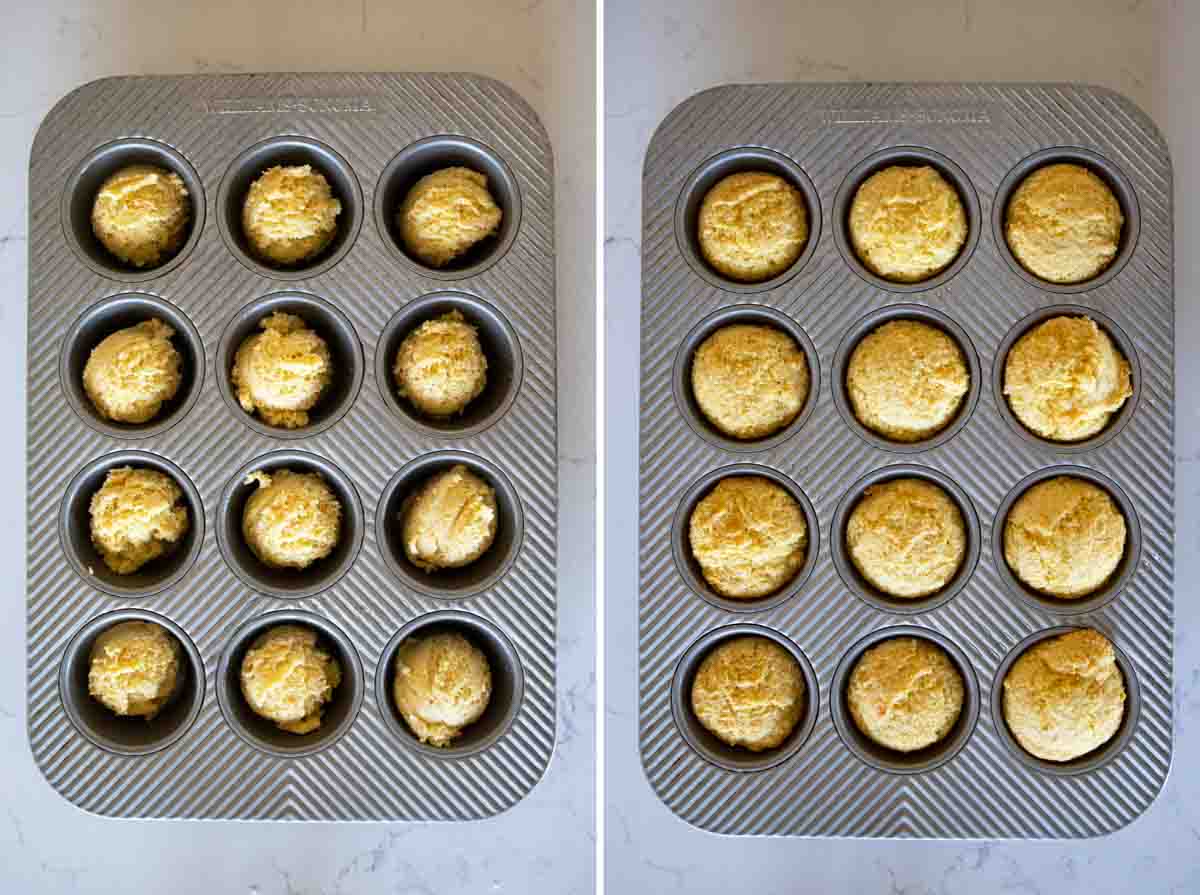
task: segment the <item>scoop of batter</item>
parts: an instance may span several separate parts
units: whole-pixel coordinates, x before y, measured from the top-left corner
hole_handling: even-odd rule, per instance
[[[249,413],[258,413],[267,424],[283,428],[299,428],[309,424],[309,414],[332,379],[332,359],[326,342],[298,316],[282,312],[275,312],[258,322],[262,331],[246,338],[236,352],[231,378],[241,407]]]
[[[269,567],[303,569],[328,556],[338,544],[342,508],[335,494],[321,476],[315,473],[296,473],[284,468],[267,473],[260,471],[250,473],[246,480],[247,484],[256,483],[258,487],[247,499],[243,511],[242,530],[245,541],[257,558]]]
[[[466,566],[484,554],[494,541],[497,528],[497,506],[493,489],[476,475],[460,464],[432,476],[407,502],[403,511],[402,537],[405,554],[419,568],[429,571]]]
[[[154,267],[166,260],[178,250],[185,240],[191,209],[188,191],[177,174],[156,166],[137,164],[122,168],[105,180],[94,201],[91,218],[93,233],[105,248],[123,262],[138,268]]]
[[[182,490],[169,476],[157,470],[122,467],[109,470],[100,489],[92,496],[90,504],[90,525],[92,541],[107,566],[117,574],[131,574],[149,562],[163,555],[185,536],[189,526],[188,510],[182,501]]]
[[[244,233],[253,252],[268,263],[280,266],[293,266],[309,260],[321,253],[333,239],[337,231],[337,218],[343,208],[323,174],[308,165],[270,167],[251,184],[243,205],[242,222]]]
[[[397,221],[402,241],[409,252],[422,262],[436,268],[443,267],[481,241],[498,232],[502,218],[502,212],[489,191],[485,174],[463,167],[450,167],[433,172],[418,180],[408,192],[398,212]]]
[[[701,252],[707,263],[724,276],[742,282],[760,282],[778,275],[792,265],[801,254],[809,234],[806,206],[802,194],[785,179],[772,173],[748,171],[728,175],[712,187],[702,201],[698,216],[698,239]]]
[[[341,670],[338,661],[318,644],[316,632],[304,626],[287,624],[273,627],[257,638],[243,658],[240,671],[241,689],[246,702],[257,715],[273,722],[282,730],[296,734],[307,734],[320,728],[324,709],[341,680]]]
[[[481,717],[489,704],[492,688],[490,668],[485,655],[462,635],[454,632],[444,632],[421,637],[413,636],[403,641],[397,653],[393,690],[395,704],[408,726],[421,742],[438,747],[447,747],[462,734],[464,729]]]
[[[121,423],[143,423],[152,419],[165,403],[176,395],[182,379],[182,360],[171,340],[175,333],[173,328],[156,317],[109,334],[92,350],[84,367],[82,378],[85,391],[102,417]]]
[[[454,310],[435,319],[424,322],[403,339],[396,356],[393,372],[400,396],[409,400],[420,413],[434,417],[448,417],[463,411],[469,403],[483,391],[487,381],[487,362],[475,327],[466,322],[460,311]]]
[[[180,673],[180,648],[175,638],[159,625],[141,621],[129,621],[116,624],[106,629],[96,638],[91,649],[88,682],[89,694],[120,716],[141,716],[148,720],[154,717],[174,694]]]

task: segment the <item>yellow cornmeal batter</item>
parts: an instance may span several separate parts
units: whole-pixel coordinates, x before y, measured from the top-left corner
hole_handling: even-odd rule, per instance
[[[247,413],[257,413],[267,424],[283,428],[299,428],[309,424],[309,413],[332,380],[332,360],[326,341],[297,316],[276,311],[258,323],[262,331],[246,338],[236,352],[231,378],[239,403]]]
[[[340,534],[341,505],[337,497],[321,476],[315,473],[297,473],[284,468],[269,472],[255,471],[246,476],[246,484],[257,484],[257,488],[248,498],[243,509],[242,530],[245,541],[257,558],[269,567],[303,569],[328,556],[337,545]]]
[[[257,638],[243,658],[240,670],[241,690],[248,705],[257,715],[273,722],[282,730],[296,734],[309,734],[320,727],[325,706],[332,698],[334,689],[341,683],[341,670],[338,661],[318,644],[316,632],[304,626],[288,624],[273,627]]]
[[[90,695],[120,716],[139,716],[149,720],[157,715],[174,694],[180,675],[180,647],[175,638],[159,625],[140,621],[129,621],[116,624],[106,629],[96,638],[90,651],[88,686]]]
[[[90,520],[91,539],[106,565],[115,573],[123,575],[135,572],[149,562],[163,555],[185,536],[189,527],[188,510],[182,501],[183,491],[168,475],[153,469],[139,469],[122,467],[109,470],[101,487],[93,495],[90,502]]]
[[[486,175],[464,167],[451,167],[436,171],[420,179],[408,192],[397,214],[397,223],[403,243],[409,252],[422,262],[436,268],[441,268],[466,252],[474,245],[498,232],[503,214],[488,189]]]
[[[169,259],[184,243],[191,214],[189,194],[180,177],[166,169],[151,165],[137,164],[120,169],[104,181],[94,201],[91,217],[93,233],[103,246],[122,262],[138,268],[154,267]]]
[[[146,423],[156,416],[164,404],[176,395],[182,380],[182,359],[171,340],[175,333],[173,328],[157,318],[153,318],[117,331],[104,338],[90,353],[82,374],[83,387],[99,414],[106,419],[122,423]]]
[[[334,196],[329,183],[322,173],[307,165],[270,167],[251,184],[244,202],[242,216],[243,231],[253,252],[263,260],[278,266],[293,266],[312,259],[323,251],[333,239],[337,231],[337,218],[342,210],[341,202]]]
[[[498,514],[495,493],[489,485],[463,465],[459,464],[434,475],[406,502],[402,512],[402,540],[405,553],[409,560],[425,571],[462,567],[472,563],[484,554],[492,544],[496,535]]]
[[[713,186],[704,197],[698,215],[698,240],[701,253],[708,264],[720,274],[740,282],[760,282],[778,275],[792,265],[801,254],[809,234],[807,211],[802,194],[785,179],[775,174],[747,171],[729,175]]]
[[[393,684],[393,699],[405,722],[421,742],[438,747],[449,747],[468,726],[480,719],[489,704],[492,688],[490,669],[485,654],[457,632],[443,632],[424,636],[411,636],[398,649]]]
[[[463,411],[469,403],[481,394],[487,382],[487,362],[475,327],[466,322],[462,314],[456,310],[424,322],[404,338],[397,352],[393,372],[400,397],[408,400],[420,413],[434,417],[448,417]]]

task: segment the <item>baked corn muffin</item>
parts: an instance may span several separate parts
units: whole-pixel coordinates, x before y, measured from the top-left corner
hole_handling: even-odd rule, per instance
[[[718,594],[731,599],[756,599],[772,594],[792,580],[804,564],[808,537],[806,520],[801,506],[787,490],[768,478],[750,475],[725,477],[695,505],[689,520],[689,541],[692,554],[700,566],[703,577]]]
[[[492,690],[491,672],[486,655],[458,632],[440,632],[425,636],[413,636],[406,639],[398,649],[393,682],[393,698],[396,706],[407,725],[420,742],[439,747],[448,747],[483,715],[490,701]]]
[[[168,260],[184,244],[191,215],[191,203],[187,189],[179,175],[160,167],[146,164],[135,164],[120,169],[104,181],[94,200],[91,216],[92,231],[106,250],[122,262],[137,268],[152,268]]]
[[[297,166],[275,166],[266,170],[251,184],[243,204],[242,223],[244,234],[254,254],[269,264],[282,267],[291,267],[313,259],[331,243],[337,231],[337,219],[342,210],[341,202],[334,196],[331,186],[323,174],[308,164]]]
[[[787,739],[803,716],[806,709],[806,688],[802,669],[793,655],[780,644],[762,636],[740,636],[718,644],[702,660],[693,680],[690,697],[692,709],[697,720],[717,738],[729,745],[759,752],[777,747]]]
[[[1090,318],[1061,316],[1044,321],[1020,337],[1009,351],[1004,367],[1004,393],[1014,414],[1020,422],[1037,435],[1052,441],[1071,442],[1086,439],[1103,430],[1132,394],[1130,365],[1106,332]]]
[[[798,259],[808,239],[809,231],[806,206],[802,194],[783,177],[766,172],[746,171],[727,176],[714,185],[703,198],[698,215],[698,242],[703,259],[717,272],[730,279],[748,283],[761,282],[781,274]]]
[[[434,319],[423,322],[403,339],[397,352],[393,372],[399,395],[410,402],[420,414],[437,418],[445,418],[463,412],[469,403],[481,394],[486,386],[488,364],[475,327],[468,323],[459,311],[453,310]]]
[[[164,404],[176,396],[182,380],[182,358],[170,339],[176,334],[173,328],[156,317],[122,329],[105,337],[90,353],[82,374],[83,387],[98,413],[105,419],[121,423],[138,424],[150,421],[158,414]]]
[[[231,381],[241,407],[248,413],[257,413],[267,425],[283,428],[299,428],[310,424],[309,412],[317,403],[332,380],[332,359],[327,342],[298,316],[277,311],[259,321],[260,332],[247,337],[237,349],[231,374]]]
[[[159,625],[142,621],[126,621],[110,626],[97,636],[90,651],[88,685],[89,694],[119,716],[139,716],[149,720],[155,717],[175,693],[180,678],[181,650],[175,638]]]
[[[397,224],[402,241],[407,251],[423,263],[435,268],[442,268],[468,251],[476,244],[498,232],[504,214],[490,193],[486,175],[468,168],[456,166],[438,170],[419,179],[405,196],[397,215]]]
[[[1113,645],[1101,633],[1091,629],[1080,629],[1038,642],[1016,659],[1003,681],[1003,710],[1005,723],[1021,747],[1037,758],[1054,762],[1066,762],[1082,757],[1104,745],[1117,733],[1124,716],[1126,694],[1122,672],[1117,664]]]
[[[428,572],[466,566],[481,557],[494,542],[498,523],[498,510],[494,491],[488,484],[461,463],[431,476],[406,502],[402,510],[402,541],[405,554],[414,565]]]
[[[1111,264],[1119,249],[1124,217],[1117,199],[1105,181],[1081,164],[1055,163],[1040,168],[1028,175],[1014,191],[1005,212],[1005,236],[1009,247],[1020,264],[1036,277],[1057,284],[1080,283],[1095,277]]]
[[[318,473],[297,473],[285,468],[269,472],[253,471],[246,478],[245,483],[258,485],[243,507],[242,532],[246,544],[260,561],[272,568],[304,569],[331,554],[337,545],[340,535],[342,508],[337,496]]]
[[[258,637],[247,651],[240,666],[241,691],[248,705],[255,714],[276,724],[281,730],[300,735],[311,733],[320,727],[324,711],[341,681],[341,669],[337,660],[319,644],[316,632],[304,625],[282,624],[271,628]]]
[[[162,556],[182,540],[189,528],[189,515],[180,486],[169,476],[155,469],[137,469],[128,466],[111,469],[106,475],[103,483],[90,500],[90,527],[91,539],[106,566],[119,575],[133,574],[148,563]]]

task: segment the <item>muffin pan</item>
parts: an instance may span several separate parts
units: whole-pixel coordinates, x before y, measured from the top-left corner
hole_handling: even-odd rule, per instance
[[[550,760],[555,738],[556,501],[557,490],[552,156],[547,138],[529,105],[498,82],[469,75],[375,74],[268,75],[116,78],[85,84],[49,113],[34,140],[30,173],[27,644],[29,736],[34,759],[54,790],[90,813],[122,817],[363,820],[469,820],[506,811],[532,790]],[[452,750],[423,749],[396,714],[388,696],[395,649],[408,632],[433,625],[463,629],[489,654],[495,703]],[[274,309],[298,314],[326,338],[334,359],[334,382],[303,429],[273,429],[241,409],[227,378],[237,346]],[[441,578],[407,567],[393,536],[404,495],[425,476],[448,463],[463,462],[496,486],[500,520],[496,543],[479,563]],[[335,552],[303,572],[267,569],[246,548],[239,527],[247,471],[282,467],[321,473],[343,503],[342,534]],[[122,165],[147,161],[179,172],[193,200],[192,229],[180,253],[151,271],[123,268],[90,235],[90,203],[102,179]],[[448,271],[415,266],[396,243],[389,219],[407,183],[450,163],[484,170],[506,217],[501,232]],[[133,576],[110,576],[89,540],[88,504],[108,468],[148,466],[169,473],[184,490],[192,527],[177,548]],[[253,639],[273,624],[307,624],[338,657],[344,674],[318,732],[287,734],[250,712],[239,690],[239,660]],[[343,205],[338,238],[308,265],[282,270],[265,265],[246,250],[240,229],[240,198],[263,167],[308,162],[323,171]],[[397,398],[391,379],[392,357],[407,327],[455,306],[477,327],[489,358],[489,385],[473,412],[444,424],[422,420]],[[185,373],[179,395],[149,424],[128,427],[100,419],[79,383],[89,351],[108,333],[157,315],[173,326]],[[185,673],[176,698],[151,723],[112,715],[87,694],[88,650],[101,630],[128,618],[157,621],[181,641]]]
[[[673,812],[702,829],[728,834],[959,838],[1068,838],[1101,835],[1128,824],[1151,804],[1166,779],[1172,752],[1173,522],[1173,333],[1171,165],[1163,139],[1144,113],[1111,91],[1071,85],[772,84],[718,87],[693,97],[672,111],[650,143],[644,168],[640,457],[640,737],[642,762],[651,786]],[[1098,628],[1115,643],[1127,679],[1128,707],[1119,733],[1098,753],[1059,768],[1030,758],[1012,741],[995,701],[1004,673],[1021,648],[1065,624]],[[1038,439],[1016,424],[1001,395],[1004,354],[1015,338],[1051,313],[1091,314],[1132,363],[1134,393],[1104,433],[1069,446]],[[810,504],[810,553],[803,573],[779,593],[755,604],[716,600],[696,573],[685,538],[688,509],[720,476],[751,469],[791,485]],[[1081,474],[1106,486],[1127,517],[1126,558],[1105,589],[1080,603],[1042,599],[1018,585],[997,550],[1008,505],[1034,480],[1055,474]],[[934,479],[964,510],[968,553],[959,577],[938,595],[908,605],[865,589],[843,556],[845,517],[866,484],[904,472]],[[715,750],[691,715],[688,677],[709,645],[747,622],[807,657],[820,699],[802,723],[812,728],[767,759],[742,750]],[[862,334],[895,317],[924,320],[952,334],[964,352],[973,381],[957,419],[934,438],[909,446],[874,437],[855,421],[844,396],[845,359]],[[802,333],[814,388],[800,420],[778,437],[743,443],[717,437],[693,406],[688,380],[691,352],[716,321],[745,318]],[[1114,265],[1090,282],[1064,290],[1022,274],[1003,240],[1003,207],[1022,176],[1043,163],[1078,160],[1110,182],[1126,217],[1122,246]],[[869,275],[847,247],[845,214],[855,186],[884,163],[934,164],[959,190],[971,227],[963,252],[945,272],[920,284],[897,284]],[[766,284],[730,284],[703,266],[689,230],[714,168],[732,159],[790,176],[805,192],[813,237],[794,268]],[[867,646],[902,633],[941,643],[964,674],[964,713],[947,739],[918,756],[900,756],[862,742],[844,709],[844,677]]]

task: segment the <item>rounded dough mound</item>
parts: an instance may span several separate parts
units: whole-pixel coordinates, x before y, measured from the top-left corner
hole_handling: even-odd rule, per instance
[[[138,268],[154,267],[165,261],[179,249],[186,236],[192,209],[188,192],[179,175],[157,166],[138,164],[122,168],[105,180],[95,198],[91,218],[93,233],[106,250],[123,262]]]
[[[464,167],[451,167],[436,171],[418,180],[405,197],[398,212],[397,223],[403,243],[409,252],[422,262],[436,268],[444,266],[499,230],[503,214],[488,189],[486,175]]]
[[[180,648],[175,638],[159,625],[140,621],[129,621],[116,624],[106,629],[96,638],[91,649],[88,682],[89,694],[120,716],[141,716],[148,720],[154,717],[174,694],[179,677]]]
[[[188,509],[182,503],[182,490],[168,475],[153,469],[139,469],[122,467],[109,470],[101,487],[90,500],[91,538],[106,565],[117,574],[131,574],[149,562],[159,557],[184,537],[189,527]]]
[[[483,555],[493,543],[497,528],[497,507],[494,490],[479,477],[460,464],[434,475],[407,501],[402,513],[402,537],[405,554],[419,568],[428,571],[466,566]]]
[[[243,511],[242,530],[245,541],[257,558],[271,568],[305,569],[313,563],[328,556],[338,544],[342,508],[338,498],[321,476],[315,473],[296,473],[284,468],[267,473],[258,470],[247,475],[246,483],[259,486],[246,501]]]
[[[740,172],[725,177],[709,190],[702,201],[698,216],[698,239],[701,253],[708,264],[720,274],[740,282],[760,282],[779,275],[798,259],[809,236],[807,210],[802,194],[786,180],[778,175],[762,172]]]
[[[964,246],[968,233],[967,218],[957,191],[937,170],[929,166],[889,166],[871,175],[857,188],[849,213],[850,236],[855,253],[867,268],[884,279],[904,283],[919,282],[938,274],[953,262]]]
[[[326,248],[336,235],[337,218],[343,208],[323,174],[308,165],[295,166],[275,166],[268,169],[251,184],[243,205],[242,218],[243,231],[254,253],[267,262],[280,266],[292,266],[313,258]]]
[[[1061,599],[1075,599],[1087,596],[1105,584],[1123,559],[1126,541],[1126,522],[1120,510],[1107,492],[1091,482],[1068,476],[1060,476],[1033,484],[1012,506],[1004,526],[1004,558],[1015,575],[1028,586],[1044,594]]]
[[[860,423],[883,437],[899,442],[913,442],[932,437],[953,421],[970,387],[970,377],[962,351],[952,338],[937,327],[913,320],[891,320],[865,336],[854,349],[847,364],[846,387],[854,414]]]
[[[481,717],[489,704],[492,688],[489,664],[483,653],[463,636],[454,632],[443,632],[424,637],[413,636],[405,640],[398,649],[393,687],[393,699],[405,722],[421,742],[438,747],[448,747],[470,725]]]
[[[958,669],[941,648],[927,640],[911,637],[895,637],[866,650],[854,667],[847,688],[847,704],[856,726],[867,738],[886,748],[901,752],[911,752],[926,748],[940,741],[951,731],[961,712],[964,699],[964,684]]]
[[[1030,648],[1013,663],[1003,682],[1003,709],[1005,721],[1016,740],[1030,754],[1047,761],[1064,762],[1086,755],[1108,742],[1116,733],[1123,719],[1126,694],[1122,672],[1116,663],[1113,645],[1102,635],[1093,629],[1081,629],[1039,642]]]
[[[802,507],[784,488],[769,479],[759,476],[734,476],[723,479],[696,504],[689,521],[689,538],[691,549],[706,581],[722,596],[734,599],[753,599],[766,596],[780,589],[793,579],[806,560],[807,526]]]
[[[104,418],[123,423],[144,423],[152,419],[165,403],[176,395],[182,380],[182,359],[171,340],[175,333],[173,328],[157,318],[153,318],[117,331],[104,338],[90,353],[82,374],[83,387],[96,409]]]
[[[1130,365],[1117,349],[1108,335],[1090,317],[1062,317],[1048,319],[1019,338],[1009,352],[1005,362],[1004,393],[1015,416],[1034,433],[1049,440],[1068,442],[1086,439],[1101,431],[1132,394]]]
[[[804,406],[810,387],[810,374],[804,353],[787,333],[765,325],[732,324],[722,327],[706,338],[696,350],[692,359],[691,382],[694,396],[704,416],[725,435],[742,440],[762,438],[773,434],[792,422]]]
[[[1026,177],[1013,193],[1006,210],[1005,235],[1009,247],[1022,266],[1036,277],[1058,284],[1073,284],[1091,279],[1107,268],[1118,252],[1124,218],[1118,201],[1109,186],[1087,167],[1069,163],[1055,163],[1038,169]]]
[[[332,359],[326,342],[298,316],[276,311],[258,323],[262,331],[246,338],[236,352],[231,378],[240,406],[249,413],[257,412],[267,424],[283,428],[299,428],[309,424],[309,410],[313,408],[332,379]]]
[[[296,734],[307,734],[320,728],[325,705],[332,699],[333,690],[341,683],[341,669],[336,659],[318,645],[316,632],[306,627],[291,624],[273,627],[257,638],[245,654],[240,667],[241,690],[248,705],[257,715],[273,722],[282,730]]]
[[[475,327],[466,322],[462,314],[455,310],[434,319],[424,322],[404,338],[397,352],[393,372],[400,396],[408,400],[420,413],[435,417],[448,417],[461,412],[484,390],[487,380],[487,361]]]
[[[846,540],[849,556],[860,574],[877,589],[897,598],[919,598],[938,592],[955,576],[965,556],[966,538],[964,522],[959,508],[943,489],[925,480],[909,478],[888,481],[868,487],[852,511],[847,523]]]
[[[704,727],[725,743],[757,752],[777,747],[788,738],[804,714],[806,703],[806,687],[801,667],[791,653],[778,643],[761,636],[743,636],[728,640],[718,645],[704,657],[695,675],[691,691],[691,706],[696,717]]]

